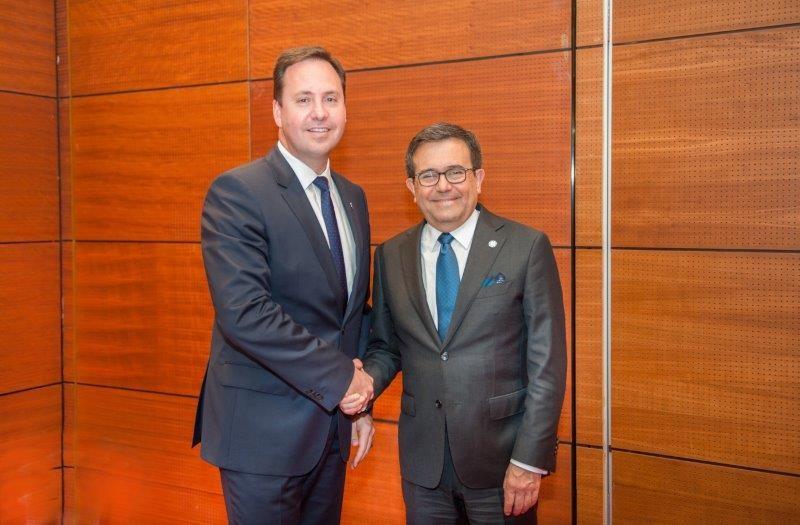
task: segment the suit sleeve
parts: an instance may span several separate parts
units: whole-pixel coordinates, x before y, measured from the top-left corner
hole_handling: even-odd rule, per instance
[[[534,241],[529,258],[524,291],[523,308],[527,334],[526,360],[528,383],[523,420],[518,431],[512,458],[518,462],[552,472],[555,470],[555,452],[557,445],[557,428],[565,391],[566,375],[566,343],[565,318],[562,291],[555,259],[551,245],[546,235],[542,234]]]
[[[384,282],[383,255],[383,246],[379,246],[376,250],[375,255],[373,283],[373,291],[372,328],[370,334],[369,343],[364,360],[364,369],[373,377],[376,398],[387,387],[402,368],[401,359],[391,312],[386,301]]]
[[[354,364],[345,355],[295,322],[271,297],[269,260],[270,250],[267,240],[267,226],[254,200],[253,194],[243,181],[231,175],[222,175],[212,184],[205,201],[201,224],[201,241],[204,263],[218,326],[228,343],[234,348],[265,367],[327,410],[333,410],[343,397],[354,374]]]

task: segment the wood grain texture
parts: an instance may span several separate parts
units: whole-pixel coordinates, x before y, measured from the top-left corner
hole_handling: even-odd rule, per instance
[[[577,523],[584,525],[602,525],[604,512],[603,467],[603,451],[599,449],[577,446]]]
[[[796,67],[800,50],[800,27],[618,47],[614,52],[613,150],[613,243],[618,246],[800,249],[800,155],[796,146],[800,119],[800,69]]]
[[[64,381],[75,381],[75,359],[74,330],[75,304],[74,261],[75,243],[71,241],[62,241],[61,246],[61,334],[62,372]]]
[[[577,24],[576,37],[577,46],[599,45],[603,43],[603,0],[577,0],[576,11]]]
[[[60,195],[59,199],[61,240],[71,240],[73,236],[73,200],[71,162],[70,131],[70,110],[72,99],[68,98],[58,99],[58,147]]]
[[[208,357],[213,314],[198,244],[134,243],[77,243],[75,261],[74,333],[75,337],[75,379],[80,382],[190,395],[198,394]]]
[[[395,378],[388,388],[378,397],[373,406],[373,417],[380,420],[393,421],[398,422],[400,413],[400,400],[403,389],[402,384],[402,371]]]
[[[383,525],[395,524],[399,525],[405,523],[405,510],[403,501],[398,450],[397,424],[377,422],[373,446],[365,460],[354,470],[348,469],[346,480],[342,517],[342,525],[350,524],[354,525],[368,523],[378,518]]]
[[[58,199],[56,101],[52,99],[0,92],[0,149],[0,241],[58,240]]]
[[[613,515],[615,524],[654,524],[699,523],[714,525],[797,523],[800,518],[800,478],[698,463],[619,452],[613,452]]]
[[[135,2],[120,0],[97,2],[90,0],[68,0],[70,70],[72,95],[223,82],[246,79],[247,71],[247,21],[246,2],[242,0],[195,0],[191,2],[166,2],[162,0],[143,0]]]
[[[616,0],[613,9],[613,36],[615,42],[625,42],[667,37],[751,28],[800,22],[800,4],[793,0],[772,0],[768,1],[746,0],[713,0],[702,2],[694,2],[690,0],[658,0],[643,2],[632,0]]]
[[[0,89],[41,95],[56,96],[54,0],[31,0],[23,2],[12,0],[1,0],[0,5]]]
[[[73,523],[224,523],[224,511],[218,469],[200,460],[198,448],[191,449],[190,444],[197,399],[183,397],[83,386],[78,385],[74,397],[74,416],[67,420],[66,434],[73,435],[74,485],[69,493],[75,498],[68,506]]]
[[[568,53],[551,53],[538,55],[355,73],[348,78],[348,128],[341,143],[333,153],[332,167],[363,187],[369,200],[373,243],[379,243],[418,222],[420,215],[405,185],[404,156],[409,140],[425,126],[438,121],[455,122],[474,131],[482,146],[486,174],[481,201],[494,212],[545,231],[556,245],[569,245],[570,188],[569,165],[569,92],[570,58]],[[271,113],[271,82],[255,82],[253,86],[253,153],[259,156],[273,146],[274,128]]]
[[[800,474],[800,347],[797,343],[800,335],[800,254],[700,252],[616,251],[612,259],[612,375],[612,445],[617,447]]]
[[[69,72],[70,68],[69,59],[69,44],[68,23],[67,19],[68,13],[68,4],[69,0],[55,0],[55,27],[56,33],[55,37],[57,69],[57,91],[59,97],[67,97],[71,96],[70,81]]]
[[[602,242],[602,174],[603,146],[602,127],[603,105],[603,48],[577,49],[576,56],[576,119],[575,186],[576,246],[600,246]]]
[[[3,338],[3,349],[0,353],[0,394],[61,381],[60,335],[59,251],[57,243],[0,244],[0,332]]]
[[[29,523],[59,523],[61,511],[61,440],[61,385],[54,385],[49,387],[0,396],[0,441],[3,445],[0,451],[0,520],[3,524]]]
[[[199,221],[204,195],[211,180],[219,173],[249,160],[247,84],[226,85],[80,98],[73,99],[71,109],[73,203],[74,215],[74,236],[79,239],[174,240],[199,240]]]
[[[577,443],[585,444],[602,445],[603,439],[603,373],[602,366],[603,358],[602,335],[602,252],[598,250],[577,250],[576,255],[576,416]]]
[[[446,3],[401,1],[364,3],[353,0],[338,1],[334,12],[324,0],[305,0],[293,3],[251,0],[250,7],[251,78],[271,78],[275,59],[284,48],[305,43],[320,43],[340,59],[348,70],[373,67],[458,59],[552,49],[562,49],[569,46],[570,2],[565,0],[491,0],[484,2],[454,0]]]

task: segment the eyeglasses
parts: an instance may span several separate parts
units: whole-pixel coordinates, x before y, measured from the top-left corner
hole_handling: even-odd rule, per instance
[[[415,176],[420,185],[427,187],[434,186],[438,183],[441,176],[444,175],[448,182],[454,184],[464,182],[468,171],[476,171],[472,168],[466,168],[459,166],[455,166],[443,172],[439,172],[435,170],[426,170],[416,174]]]

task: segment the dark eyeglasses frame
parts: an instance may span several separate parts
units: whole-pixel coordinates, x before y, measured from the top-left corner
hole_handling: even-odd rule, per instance
[[[474,168],[453,167],[443,172],[441,172],[434,170],[427,170],[417,173],[409,178],[415,178],[420,185],[424,187],[432,187],[437,185],[442,175],[444,175],[447,181],[452,184],[458,184],[466,180],[467,172],[471,171],[475,172]],[[433,183],[423,183],[419,176],[427,173],[435,173],[437,176]],[[460,172],[462,169],[464,172],[463,178],[459,176],[458,180],[453,180],[452,176],[447,174],[452,174],[452,172]]]

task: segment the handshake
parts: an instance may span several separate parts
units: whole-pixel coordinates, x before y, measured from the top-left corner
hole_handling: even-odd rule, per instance
[[[347,415],[353,415],[365,411],[374,397],[373,378],[363,370],[363,363],[357,358],[353,360],[355,368],[355,372],[347,391],[339,405],[340,409]]]

